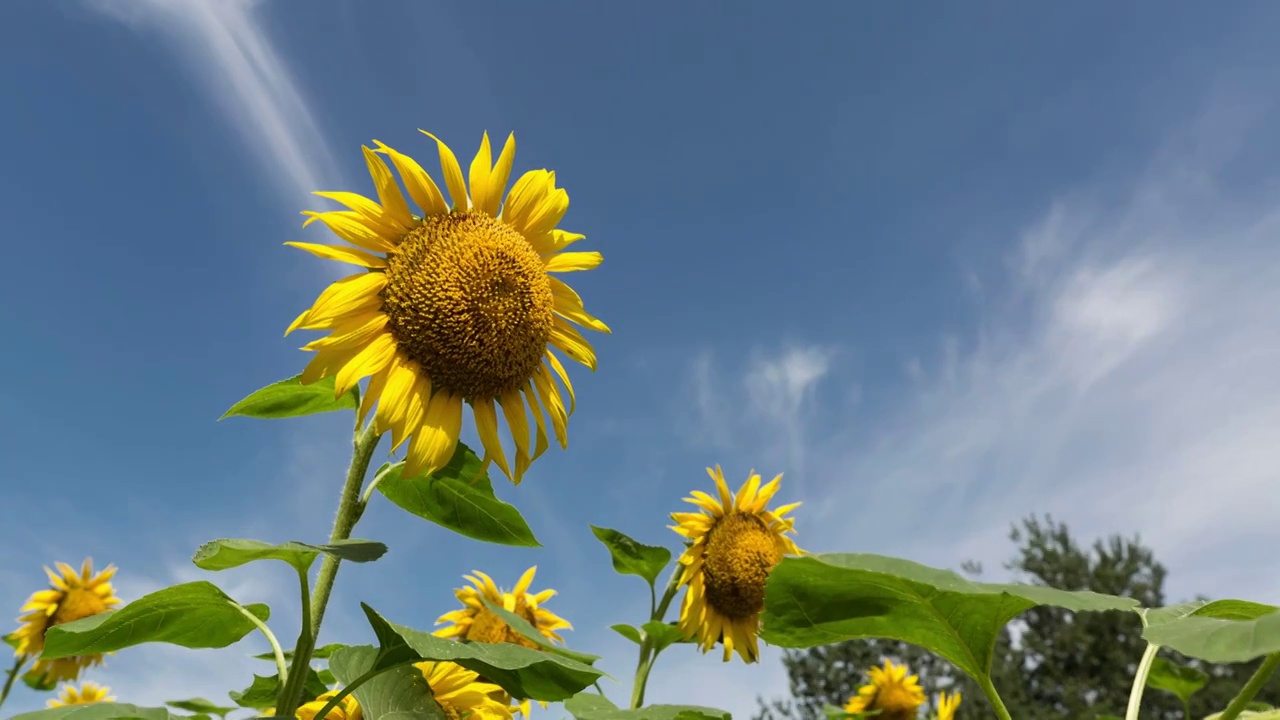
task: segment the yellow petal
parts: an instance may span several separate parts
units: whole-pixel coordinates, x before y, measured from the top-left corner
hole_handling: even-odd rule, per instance
[[[529,440],[530,430],[523,399],[518,390],[501,395],[498,400],[501,406],[517,449],[517,453],[523,456],[527,459],[529,455]],[[514,483],[519,484],[519,476],[523,473],[518,473]]]
[[[746,512],[755,499],[755,495],[759,488],[762,478],[753,472],[747,481],[739,490],[735,499],[735,507],[739,510]]]
[[[448,214],[449,207],[438,187],[426,171],[412,158],[399,152],[376,140],[374,142],[381,152],[388,156],[400,174],[410,196],[426,216]]]
[[[492,168],[491,150],[487,131],[482,134],[481,145],[470,166],[469,175],[472,207],[481,211],[486,207],[490,193],[489,178]]]
[[[357,426],[363,427],[369,414],[375,404],[379,402],[391,368],[395,365],[397,358],[393,358],[383,370],[371,376],[365,393],[361,399],[361,404],[359,409]]]
[[[593,348],[581,335],[576,328],[560,317],[553,317],[553,325],[550,335],[551,344],[566,353],[569,357],[595,371],[596,367],[596,358]]]
[[[390,361],[395,354],[397,347],[396,342],[390,333],[383,333],[361,348],[355,356],[337,372],[335,382],[335,395],[340,396],[348,391],[362,379],[383,369]]]
[[[553,429],[557,439],[562,448],[567,448],[567,416],[557,388],[545,366],[539,366],[535,371],[533,378],[533,383],[552,423]]]
[[[385,259],[354,248],[288,241],[283,244],[301,249],[319,257],[369,268],[382,268],[386,267]]]
[[[392,434],[393,448],[398,447],[405,437],[404,420],[407,414],[411,391],[417,378],[415,370],[416,364],[397,354],[388,367],[388,376],[375,413],[375,429],[380,433],[390,430]]]
[[[454,454],[460,433],[463,408],[461,397],[444,391],[437,391],[428,401],[422,422],[416,433],[410,446],[408,462],[413,462],[416,469],[420,472],[434,472],[448,463]]]
[[[486,452],[486,456],[494,461],[508,478],[512,477],[499,437],[495,408],[491,399],[476,399],[471,401],[479,435]]]
[[[513,590],[511,594],[519,596],[527,593],[536,574],[537,567],[535,564],[523,573]]]
[[[431,381],[426,375],[415,373],[416,378],[407,396],[404,415],[401,425],[403,432],[401,442],[415,434],[424,418],[432,391]],[[398,446],[393,443],[393,448]]]
[[[542,405],[538,401],[533,387],[532,380],[525,383],[523,391],[535,421],[536,431],[535,447],[530,460],[535,460],[543,454],[549,445],[546,430]]]
[[[582,301],[576,292],[565,283],[554,277],[549,277],[551,284],[555,312],[566,319],[593,330],[611,334],[611,330],[607,325],[586,312]]]
[[[362,149],[370,174],[378,193],[380,203],[384,211],[383,222],[394,223],[401,232],[408,232],[415,223],[394,176],[381,157],[368,147],[362,145]]]
[[[567,192],[563,189],[554,188],[554,173],[550,173],[548,184],[549,190],[541,201],[530,210],[524,231],[528,235],[538,235],[549,232],[558,224],[567,211],[569,204],[569,198]]]
[[[549,350],[545,354],[549,365],[563,383],[570,398],[570,406],[568,412],[571,416],[576,410],[576,395],[567,373],[558,358]]]
[[[355,212],[349,211],[332,211],[326,212],[304,211],[302,214],[309,218],[303,224],[304,228],[316,220],[320,221],[341,239],[371,252],[386,253],[394,251],[396,246],[396,237],[378,223],[372,222]]]
[[[386,238],[397,240],[404,230],[402,225],[389,215],[388,211],[379,203],[356,193],[341,191],[317,191],[312,194],[339,202],[354,211]]]
[[[555,254],[546,259],[545,268],[547,272],[570,272],[594,269],[602,263],[603,257],[600,252],[592,251],[590,252],[564,252]]]
[[[378,295],[386,284],[386,275],[382,273],[366,272],[350,276],[336,281],[323,291],[309,310],[300,315],[286,331],[286,335],[298,328],[311,329],[323,327],[337,320],[374,309],[381,305],[381,300]]]
[[[345,348],[327,349],[319,351],[304,369],[300,376],[299,381],[303,384],[311,384],[325,377],[333,376],[362,349],[358,348]]]
[[[507,197],[502,210],[502,218],[518,231],[529,237],[533,235],[526,231],[529,224],[530,214],[545,194],[550,175],[546,169],[528,171],[517,180]]]
[[[348,316],[333,327],[332,334],[306,344],[302,349],[308,351],[313,351],[328,348],[362,346],[383,331],[389,319],[386,314],[378,311],[372,311]]]
[[[432,134],[425,131],[419,130],[437,142],[443,174],[453,202],[453,211],[465,211],[469,209],[469,205],[464,178],[457,159],[449,147]]]
[[[494,217],[498,216],[500,204],[508,182],[514,159],[515,147],[514,134],[510,133],[501,153],[488,178],[488,191],[485,197],[485,203],[473,202],[480,209]]]

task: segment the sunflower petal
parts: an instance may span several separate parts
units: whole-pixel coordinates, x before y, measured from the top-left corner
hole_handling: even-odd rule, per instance
[[[507,197],[501,212],[502,219],[527,237],[532,237],[536,234],[527,232],[532,211],[545,195],[551,173],[544,169],[527,171],[516,181]]]
[[[464,178],[458,162],[451,149],[434,135],[423,130],[419,131],[437,142],[442,171],[453,203],[452,207],[453,211],[467,211],[470,207]]]
[[[518,596],[528,593],[528,591],[536,574],[537,566],[534,565],[524,572],[513,589],[512,594]]]
[[[570,287],[565,283],[557,278],[549,276],[552,292],[555,312],[570,321],[593,330],[611,334],[611,329],[604,323],[586,312],[580,296]]]
[[[567,423],[568,417],[556,386],[545,366],[539,366],[535,371],[532,379],[534,385],[551,421],[555,435],[562,448],[567,448]]]
[[[488,179],[488,190],[484,204],[477,202],[473,203],[480,209],[494,217],[498,216],[500,205],[512,168],[516,146],[513,133],[510,133]]]
[[[567,414],[572,415],[576,409],[576,395],[567,373],[558,358],[549,350],[545,353],[549,365],[559,378],[564,385],[570,399],[570,406]]]
[[[478,433],[485,449],[485,455],[492,459],[509,479],[512,477],[498,433],[498,428],[495,408],[491,399],[475,399],[472,403]]]
[[[354,348],[345,348],[327,349],[318,351],[299,376],[300,384],[311,384],[323,378],[333,376],[361,351],[360,347]]]
[[[367,268],[386,268],[386,260],[358,249],[341,246],[336,246],[288,241],[285,245],[301,249],[321,258],[352,264]]]
[[[542,406],[538,401],[533,387],[532,380],[525,383],[523,390],[535,422],[536,432],[535,447],[530,459],[535,460],[545,452],[549,445]]]
[[[327,348],[362,346],[384,330],[389,317],[380,311],[370,311],[363,313],[347,316],[333,326],[331,334],[306,344],[302,349],[308,351],[314,351]]]
[[[346,393],[362,379],[383,369],[396,353],[396,342],[390,333],[384,333],[377,336],[366,345],[360,348],[357,354],[337,372],[335,380],[335,395],[340,396]]]
[[[402,232],[408,232],[415,223],[394,176],[381,157],[366,146],[362,146],[363,155],[379,196],[380,203],[384,211],[383,218],[385,222],[394,224]]]
[[[427,216],[448,214],[449,208],[440,190],[428,173],[412,158],[397,151],[379,141],[373,140],[379,150],[390,158],[403,180],[409,195]]]
[[[550,272],[569,272],[589,270],[596,268],[602,263],[603,257],[601,253],[596,251],[588,252],[563,252],[554,254],[545,259],[545,271]]]
[[[428,401],[424,417],[410,447],[410,453],[425,472],[433,472],[447,464],[454,454],[460,433],[463,409],[462,400],[459,396],[443,391],[437,391]]]
[[[492,162],[490,142],[486,131],[482,135],[482,139],[480,147],[473,159],[469,171],[469,176],[472,207],[478,210],[484,210],[487,206],[491,192],[489,184],[489,180],[492,169]]]
[[[378,223],[371,222],[358,213],[350,211],[330,211],[326,212],[304,211],[303,215],[308,216],[308,220],[303,223],[304,228],[316,220],[320,221],[341,239],[371,252],[387,253],[395,251],[395,237]]]
[[[286,335],[297,329],[313,329],[325,327],[337,320],[378,307],[381,303],[378,293],[386,286],[386,277],[384,273],[365,272],[352,275],[334,282],[324,290],[310,308],[297,318],[287,330]]]

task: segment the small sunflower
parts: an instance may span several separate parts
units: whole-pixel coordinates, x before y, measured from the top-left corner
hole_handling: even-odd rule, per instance
[[[502,592],[489,576],[479,571],[473,571],[474,575],[463,576],[474,585],[465,586],[455,591],[455,595],[464,607],[441,616],[435,624],[453,623],[434,632],[435,636],[489,643],[506,642],[537,649],[537,644],[513,630],[499,617],[485,607],[482,597],[525,619],[548,641],[564,643],[563,638],[555,631],[573,628],[567,621],[540,606],[554,596],[557,591],[549,589],[533,594],[528,593],[538,567],[533,566],[523,574],[511,592]]]
[[[428,661],[414,664],[422,673],[448,720],[512,720],[514,708],[500,698],[506,698],[505,692],[498,685],[482,681],[478,673],[447,661],[433,662]]]
[[[944,692],[939,695],[937,706],[937,720],[954,720],[955,715],[961,700],[961,692],[955,692],[949,696]]]
[[[109,687],[98,685],[92,682],[84,682],[79,690],[71,685],[65,685],[57,698],[48,700],[46,704],[50,709],[69,705],[108,702],[113,702],[117,698],[107,695],[110,691]]]
[[[685,501],[698,506],[703,512],[671,514],[676,524],[671,529],[692,541],[678,560],[683,567],[680,584],[688,586],[682,602],[679,626],[686,637],[694,637],[705,654],[719,641],[723,644],[724,660],[729,661],[735,649],[745,662],[756,662],[759,654],[758,641],[759,615],[764,606],[765,586],[769,573],[784,555],[803,553],[786,533],[794,533],[794,520],[785,516],[801,504],[795,503],[769,510],[766,506],[780,487],[781,474],[761,487],[761,477],[753,472],[734,497],[730,492],[720,467],[707,470],[718,490],[719,500],[696,489]]]
[[[362,148],[379,200],[345,192],[316,192],[350,210],[303,213],[324,224],[356,248],[291,242],[285,243],[325,258],[366,268],[332,284],[287,329],[327,329],[331,334],[302,348],[317,353],[300,377],[305,384],[333,375],[339,396],[370,377],[359,412],[361,423],[376,403],[375,430],[392,434],[393,449],[407,442],[406,476],[437,470],[449,461],[458,442],[464,402],[470,404],[485,453],[515,484],[548,446],[544,408],[560,446],[567,447],[566,427],[576,399],[567,374],[551,347],[595,371],[596,353],[574,325],[608,333],[610,328],[587,312],[579,295],[555,274],[592,269],[603,261],[599,252],[561,252],[585,236],[556,229],[570,202],[564,189],[556,187],[555,173],[543,169],[526,172],[502,200],[516,151],[513,134],[493,164],[487,132],[469,169],[470,195],[456,156],[444,143],[425,131],[437,144],[444,178],[452,203],[447,203],[437,185],[416,161],[375,140],[378,151]],[[515,463],[509,466],[499,435],[495,405],[500,406],[515,443]],[[380,155],[390,158],[422,216],[412,214],[396,180]],[[555,380],[558,376],[568,394],[568,410]],[[532,440],[526,404],[535,424]]]
[[[66,563],[57,563],[58,574],[46,567],[45,571],[51,581],[51,588],[33,593],[21,610],[27,613],[19,618],[21,625],[13,635],[16,642],[15,655],[37,657],[43,652],[45,635],[50,627],[101,613],[121,604],[110,581],[117,569],[112,565],[95,575],[91,559],[86,558],[79,573]],[[102,662],[103,655],[97,654],[46,660],[37,660],[28,674],[53,682],[74,681],[82,669]]]
[[[869,672],[871,682],[859,688],[858,693],[849,700],[844,708],[845,712],[852,714],[878,711],[877,720],[913,720],[917,717],[918,709],[925,701],[925,696],[916,675],[907,676],[907,666],[896,666],[886,658],[883,668],[872,667]],[[958,694],[954,703],[960,702]]]

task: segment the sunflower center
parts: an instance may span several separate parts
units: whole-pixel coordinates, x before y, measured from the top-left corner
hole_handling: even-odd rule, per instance
[[[763,521],[752,513],[734,512],[719,519],[707,535],[704,566],[704,576],[707,603],[724,615],[736,620],[750,617],[760,612],[764,606],[765,585],[770,571],[782,559],[772,535]]]
[[[448,702],[441,702],[437,700],[437,703],[440,707],[447,720],[461,720],[461,714],[458,709]]]
[[[541,259],[524,237],[505,223],[484,213],[459,212],[428,217],[403,238],[398,251],[389,255],[382,311],[389,317],[388,327],[402,352],[420,364],[434,386],[469,399],[492,399],[525,386],[542,360],[553,325],[553,300],[550,282]]]
[[[511,643],[538,650],[537,644],[524,637],[510,628],[503,619],[485,609],[477,614],[465,634],[467,640],[486,643]],[[533,619],[530,612],[521,612],[520,614],[532,623]]]
[[[77,587],[69,589],[59,603],[52,617],[49,626],[57,625],[77,620],[104,612],[107,608],[103,598],[91,590]]]

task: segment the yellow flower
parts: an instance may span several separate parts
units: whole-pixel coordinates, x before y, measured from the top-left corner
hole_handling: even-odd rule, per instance
[[[353,695],[349,695],[342,699],[322,720],[362,720],[362,712]],[[334,689],[320,695],[314,700],[299,706],[295,716],[301,720],[314,720],[330,699],[339,693],[339,689]]]
[[[937,706],[937,720],[954,720],[955,715],[961,700],[961,692],[956,692],[949,696],[945,693],[940,693]]]
[[[859,688],[857,695],[852,696],[844,708],[845,712],[852,714],[879,711],[874,717],[880,720],[913,720],[917,717],[918,709],[925,701],[925,695],[916,675],[907,676],[907,666],[896,666],[886,659],[883,668],[875,667],[870,668],[870,683]],[[954,703],[960,702],[958,694]]]
[[[455,595],[465,607],[440,616],[435,624],[453,623],[434,632],[436,636],[490,643],[508,642],[536,649],[536,644],[510,628],[505,621],[484,606],[481,597],[525,619],[548,641],[564,643],[563,638],[555,631],[573,628],[567,621],[540,606],[554,596],[557,591],[549,589],[533,594],[528,593],[538,567],[533,566],[523,574],[511,592],[502,592],[489,576],[479,571],[473,571],[474,575],[463,576],[475,586],[465,586],[455,591]]]
[[[79,690],[70,685],[65,685],[58,698],[47,700],[47,707],[53,708],[71,705],[114,701],[116,698],[107,694],[111,691],[108,687],[98,685],[92,682],[84,682]]]
[[[414,664],[422,673],[448,720],[504,720],[512,720],[514,708],[499,698],[505,698],[505,694],[499,686],[482,681],[477,673],[447,661],[433,662],[428,661]]]
[[[719,640],[723,645],[723,660],[728,661],[735,649],[746,663],[758,660],[759,615],[764,606],[765,583],[772,568],[787,554],[798,554],[802,552],[786,534],[794,534],[793,519],[785,517],[801,503],[781,506],[771,511],[766,506],[778,490],[781,474],[762,487],[760,476],[752,472],[735,497],[729,492],[721,468],[707,469],[718,490],[719,500],[700,490],[684,500],[695,505],[703,512],[671,514],[677,525],[670,528],[691,540],[679,560],[683,566],[680,584],[689,586],[683,598],[679,627],[686,637],[695,637],[703,653],[709,651]]]
[[[19,618],[20,626],[13,635],[17,643],[15,652],[16,656],[37,656],[44,650],[44,641],[48,628],[101,613],[121,604],[110,581],[117,569],[112,565],[95,575],[91,559],[86,559],[79,573],[66,563],[56,563],[60,575],[46,567],[45,571],[51,582],[51,588],[35,592],[21,609],[25,614]],[[52,682],[75,681],[81,669],[102,663],[102,654],[36,661],[29,673]]]
[[[378,151],[362,148],[379,200],[345,192],[316,192],[350,209],[307,214],[356,247],[286,243],[325,258],[366,268],[332,284],[287,329],[327,329],[331,334],[302,348],[317,353],[300,377],[305,384],[333,375],[339,395],[370,377],[359,412],[362,422],[376,402],[375,429],[392,433],[393,449],[407,442],[405,475],[434,471],[449,462],[458,441],[464,402],[470,404],[485,453],[515,483],[548,446],[544,408],[560,446],[567,447],[566,427],[576,399],[567,374],[551,347],[594,370],[597,356],[574,325],[608,333],[610,328],[586,312],[579,295],[553,274],[592,269],[603,261],[599,252],[561,252],[585,236],[556,229],[569,204],[567,192],[556,187],[554,171],[534,170],[523,174],[502,202],[516,147],[511,135],[494,165],[487,132],[469,169],[470,194],[454,152],[428,132],[437,143],[444,179],[453,204],[447,204],[438,186],[416,161],[375,140]],[[495,403],[501,408],[515,443],[515,463],[509,466],[500,439]],[[390,159],[423,217],[413,215],[381,153]],[[568,394],[568,410],[556,382],[558,376]]]

